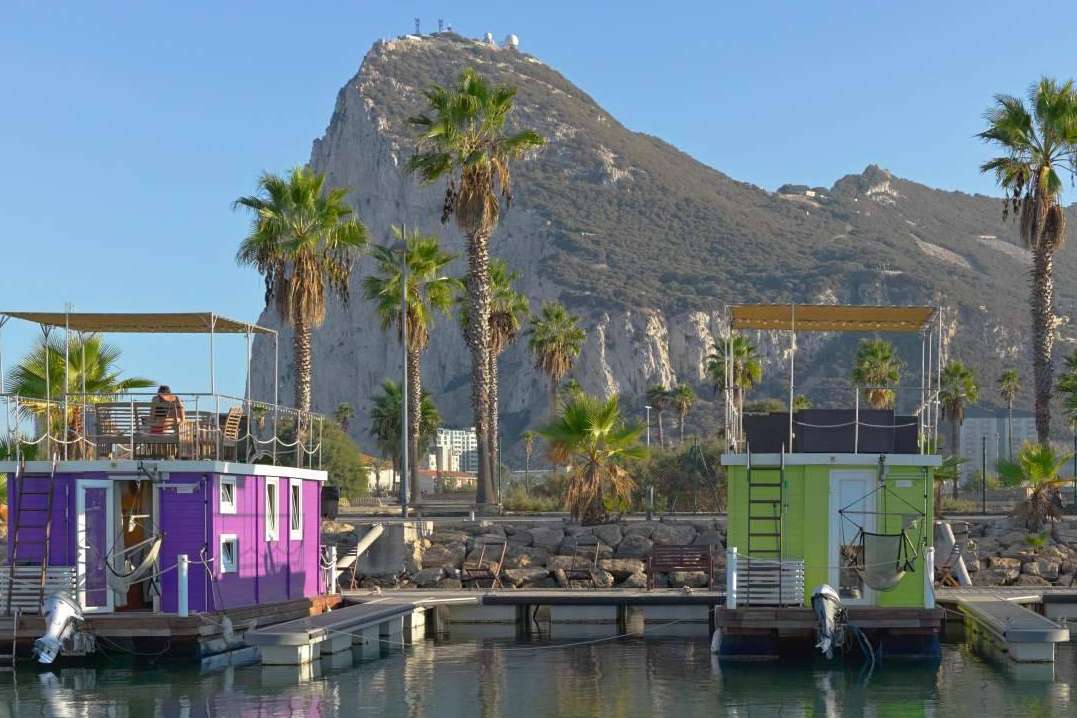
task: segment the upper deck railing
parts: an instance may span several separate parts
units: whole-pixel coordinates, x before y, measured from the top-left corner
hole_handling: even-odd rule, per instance
[[[179,401],[168,403],[154,402],[155,394],[147,392],[127,392],[115,394],[92,394],[70,393],[50,400],[0,393],[0,402],[6,422],[5,446],[8,458],[16,460],[56,458],[63,460],[94,459],[152,459],[215,460],[315,468],[322,468],[321,447],[324,416],[275,404],[214,393],[172,393]]]

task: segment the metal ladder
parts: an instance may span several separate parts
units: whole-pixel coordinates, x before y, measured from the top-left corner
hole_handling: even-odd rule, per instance
[[[17,467],[15,479],[16,493],[15,511],[12,523],[11,548],[6,607],[6,615],[12,615],[12,604],[16,581],[16,567],[18,563],[21,549],[40,547],[40,565],[39,606],[43,603],[49,565],[51,529],[55,494],[55,476],[59,459],[54,455],[49,475],[28,475],[21,464]],[[47,490],[38,489],[34,490],[27,489],[27,481],[41,482],[46,480],[48,484]],[[25,504],[27,497],[44,497],[44,506],[31,502]]]
[[[16,650],[18,634],[18,628],[21,615],[21,611],[17,606],[11,615],[12,621],[11,649],[9,654],[0,654],[0,672],[10,672],[14,673],[16,669]]]
[[[751,606],[753,582],[753,562],[757,559],[773,557],[779,563],[778,578],[778,590],[780,603],[782,587],[780,564],[782,557],[785,453],[783,445],[778,466],[754,467],[750,447],[747,451],[748,520],[747,525],[747,560],[746,603]]]

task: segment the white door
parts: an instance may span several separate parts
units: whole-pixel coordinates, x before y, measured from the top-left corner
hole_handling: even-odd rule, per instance
[[[77,486],[77,498],[76,502],[77,518],[76,540],[77,552],[78,600],[85,612],[111,612],[114,608],[114,597],[108,583],[108,564],[110,547],[114,536],[114,509],[113,482],[106,480],[79,480]]]
[[[860,526],[869,531],[875,531],[875,508],[874,494],[868,496],[875,484],[875,477],[870,471],[832,471],[830,475],[829,508],[829,583],[838,593],[844,603],[870,605],[874,603],[874,592],[865,585],[857,572],[852,567],[854,560],[863,560],[859,556],[861,550],[857,536]]]

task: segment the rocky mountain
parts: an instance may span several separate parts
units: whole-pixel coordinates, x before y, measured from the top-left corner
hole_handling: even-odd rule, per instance
[[[780,301],[942,305],[944,309],[947,355],[968,361],[979,371],[986,401],[994,401],[993,381],[1004,366],[1016,366],[1028,377],[1027,252],[1016,243],[1014,226],[1002,222],[999,199],[938,190],[896,177],[874,164],[823,189],[787,184],[774,193],[728,177],[657,138],[629,130],[554,69],[518,49],[445,33],[378,42],[367,54],[357,74],[342,87],[325,135],[315,140],[309,164],[349,191],[349,198],[378,241],[387,241],[390,225],[403,223],[441,234],[448,247],[463,255],[464,241],[453,226],[439,224],[443,186],[422,187],[401,170],[415,143],[406,118],[424,109],[422,90],[433,83],[450,83],[462,68],[472,66],[495,81],[519,87],[515,125],[536,128],[549,144],[514,169],[515,200],[494,237],[491,249],[522,274],[521,287],[536,308],[543,299],[558,298],[584,317],[589,339],[572,375],[590,392],[621,393],[630,410],[642,412],[641,394],[652,384],[688,381],[701,395],[688,429],[710,426],[721,412],[706,382],[705,359],[723,328],[722,307],[733,302]],[[332,306],[325,326],[315,333],[314,396],[316,408],[327,413],[346,400],[356,408],[355,430],[363,444],[371,396],[385,377],[401,375],[400,350],[394,337],[383,333],[358,288],[370,262],[359,262],[349,306]],[[423,375],[448,424],[469,425],[468,356],[455,321],[444,320],[434,332]],[[836,381],[847,376],[858,336],[802,336],[798,358],[798,384],[819,405],[852,400]],[[518,432],[544,418],[545,386],[520,341],[502,357],[503,427],[510,446]],[[761,336],[756,338],[768,362],[766,383],[754,393],[757,398],[784,394],[786,338]],[[1068,317],[1077,298],[1069,279],[1077,268],[1077,254],[1067,247],[1057,265],[1059,311]],[[257,394],[268,396],[273,350],[260,342],[255,345],[254,385]],[[909,366],[907,383],[918,383],[919,345],[905,340],[898,345]],[[282,396],[292,395],[287,331],[282,335]],[[272,325],[280,323],[268,310],[260,321]],[[1069,208],[1071,226],[1077,227],[1077,208]]]

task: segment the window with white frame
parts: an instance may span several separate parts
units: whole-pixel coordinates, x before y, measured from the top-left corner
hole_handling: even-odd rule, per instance
[[[220,534],[218,558],[219,568],[219,574],[238,573],[238,537],[234,534]]]
[[[289,536],[291,540],[300,540],[303,538],[302,531],[303,527],[302,504],[302,481],[293,479],[289,483],[289,513],[290,527]]]
[[[219,513],[224,514],[237,514],[237,502],[236,481],[235,477],[229,477],[221,476],[219,479]]]
[[[275,541],[279,539],[279,483],[277,478],[265,478],[265,541]]]

